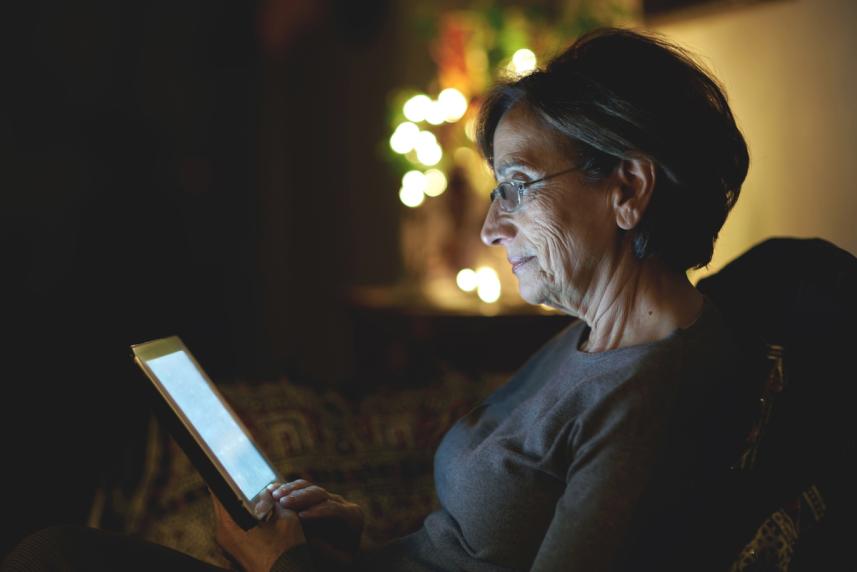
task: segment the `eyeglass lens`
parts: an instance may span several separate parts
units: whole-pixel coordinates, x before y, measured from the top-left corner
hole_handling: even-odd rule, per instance
[[[505,182],[498,185],[496,194],[500,202],[500,208],[507,212],[515,210],[519,204],[519,194],[517,189],[512,183]]]

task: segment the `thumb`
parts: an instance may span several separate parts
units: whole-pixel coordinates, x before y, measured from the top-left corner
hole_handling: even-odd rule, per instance
[[[272,507],[278,504],[273,498],[269,491],[264,491],[260,496],[258,501],[254,509],[256,517],[261,519],[266,516],[272,516],[268,514],[271,511]]]

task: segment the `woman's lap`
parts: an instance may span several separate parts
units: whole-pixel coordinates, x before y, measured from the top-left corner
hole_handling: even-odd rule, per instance
[[[222,568],[214,566],[172,549],[126,535],[77,526],[55,526],[37,532],[23,539],[0,565],[1,572],[74,571],[135,571],[222,572]]]

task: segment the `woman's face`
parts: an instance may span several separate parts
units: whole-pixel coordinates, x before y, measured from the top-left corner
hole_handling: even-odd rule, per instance
[[[502,212],[497,201],[491,204],[480,235],[486,244],[503,246],[518,282],[522,297],[531,304],[546,304],[579,316],[616,256],[620,241],[609,192],[605,188],[610,178],[601,183],[586,182],[582,172],[574,170],[528,187],[518,209],[512,213]],[[549,127],[526,105],[517,104],[506,113],[497,126],[494,137],[494,171],[498,182],[510,180],[533,181],[575,166],[577,160],[571,144]]]

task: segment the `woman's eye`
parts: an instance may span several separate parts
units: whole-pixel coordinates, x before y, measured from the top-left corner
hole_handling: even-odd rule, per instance
[[[525,186],[521,194],[522,196],[522,200],[533,200],[540,196],[541,193],[539,191],[543,188],[542,183],[538,182],[533,184]]]

